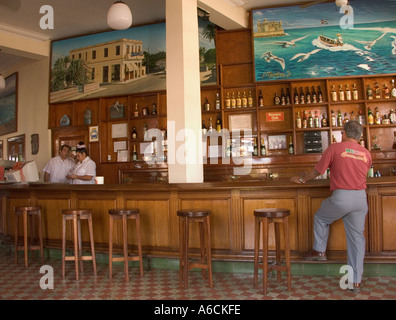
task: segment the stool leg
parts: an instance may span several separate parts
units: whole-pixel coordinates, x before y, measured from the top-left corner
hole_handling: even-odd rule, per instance
[[[202,223],[200,220],[199,224],[200,242],[201,261],[201,263],[205,263],[205,256],[206,236],[206,222],[202,221]],[[203,280],[204,278],[205,280],[205,269],[202,268],[201,271]]]
[[[79,258],[78,243],[78,230],[77,215],[73,215],[73,228],[74,246],[74,256],[75,264],[76,280],[79,280],[79,271],[78,262]]]
[[[280,240],[280,226],[278,222],[274,222],[275,239],[276,245],[276,264],[274,265],[281,266],[281,259]],[[281,282],[281,272],[278,268],[277,273],[277,278],[278,282]]]
[[[23,211],[23,220],[24,238],[24,253],[25,263],[25,267],[28,267],[28,246],[27,237],[28,237],[27,230],[28,228],[27,223],[28,225],[27,216],[27,211]]]
[[[208,215],[205,220],[206,223],[204,225],[206,226],[207,242],[207,260],[209,279],[209,285],[212,289],[213,285],[212,270],[211,248],[211,239],[210,222],[210,218]]]
[[[123,243],[124,263],[124,270],[125,278],[126,282],[129,282],[129,273],[128,252],[127,233],[127,217],[128,216],[124,215],[122,217],[122,221],[123,239]]]
[[[135,220],[136,222],[137,244],[138,246],[138,252],[140,268],[140,276],[143,277],[143,268],[142,249],[141,238],[140,221],[140,217],[141,216],[137,215]]]
[[[15,224],[14,229],[15,241],[14,239],[15,247],[15,264],[19,263],[18,262],[18,239],[19,219],[19,215],[16,214],[15,217]]]
[[[183,279],[184,269],[184,236],[185,238],[184,231],[184,222],[185,224],[184,218],[180,218],[179,221],[179,279],[180,283]]]
[[[263,291],[265,295],[267,292],[268,272],[268,219],[264,219],[262,220],[263,224]]]
[[[88,223],[90,239],[91,247],[91,252],[93,265],[94,275],[97,276],[96,261],[95,248],[94,243],[93,230],[92,215],[90,214],[88,218]]]
[[[184,246],[184,250],[183,259],[184,259],[183,263],[184,267],[183,269],[184,287],[187,288],[188,286],[188,266],[189,246],[189,221],[187,221],[187,218],[183,218],[184,222],[184,240],[183,244]]]
[[[66,248],[66,218],[64,215],[62,218],[62,276],[65,277],[65,266]]]
[[[291,291],[291,262],[290,249],[289,234],[288,217],[285,217],[284,220],[284,233],[285,251],[285,255],[287,274],[287,282],[288,290]]]
[[[258,277],[258,268],[259,256],[260,236],[260,221],[258,217],[255,217],[255,222],[254,241],[254,285],[257,285]]]
[[[80,266],[81,273],[83,273],[83,264],[82,253],[83,255],[82,244],[81,227],[81,218],[79,215],[77,218],[78,236],[78,245],[79,249],[78,254],[78,258]]]
[[[44,264],[44,258],[43,241],[42,226],[41,215],[41,211],[40,211],[37,216],[38,218],[38,230],[39,234],[40,248],[41,259],[41,263]]]
[[[113,262],[112,258],[113,240],[113,218],[110,214],[109,216],[109,277],[111,280],[112,276],[112,262]]]

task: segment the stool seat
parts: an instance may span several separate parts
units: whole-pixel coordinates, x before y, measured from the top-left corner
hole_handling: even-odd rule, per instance
[[[177,211],[177,215],[180,217],[195,218],[199,218],[208,216],[211,213],[210,210],[201,210],[203,209],[196,210],[192,210],[187,209],[183,210],[179,210]]]
[[[28,248],[32,251],[35,250],[40,250],[41,258],[41,263],[44,264],[44,260],[43,239],[42,233],[41,210],[41,206],[16,206],[14,208],[16,220],[15,223],[15,263],[19,262],[18,261],[18,250],[24,250],[25,267],[28,267]],[[28,217],[32,217],[36,215],[38,222],[38,229],[39,245],[35,246],[30,245],[28,246],[28,237],[27,233],[28,225]],[[19,216],[23,215],[23,224],[24,246],[18,246],[19,217]],[[32,241],[33,239],[33,219],[30,224],[30,235]]]
[[[124,262],[124,273],[126,282],[129,282],[129,261],[139,261],[140,271],[140,276],[143,277],[143,267],[142,248],[141,243],[140,220],[140,216],[139,209],[121,208],[123,209],[111,209],[107,212],[109,212],[109,278],[112,279],[112,266],[113,262]],[[113,257],[113,226],[114,220],[122,220],[122,228],[123,256],[121,257]],[[127,220],[135,220],[136,224],[137,245],[138,249],[138,255],[132,256],[128,256],[128,245],[127,224]]]
[[[254,210],[255,222],[255,230],[254,235],[255,239],[254,248],[254,285],[257,285],[258,275],[258,268],[262,266],[263,272],[263,291],[265,295],[267,292],[267,288],[268,274],[273,270],[277,270],[277,276],[279,283],[281,280],[281,271],[285,271],[287,274],[287,285],[289,292],[291,289],[291,267],[289,235],[288,218],[290,214],[290,210],[282,208],[263,208]],[[268,228],[270,223],[274,223],[276,254],[276,260],[274,264],[268,265],[268,238],[269,232]],[[283,224],[283,231],[285,251],[285,266],[281,266],[280,235],[280,224]],[[260,231],[260,224],[263,224],[263,235],[262,239],[263,251],[263,263],[259,264]]]
[[[139,213],[139,209],[110,209],[109,212],[109,214],[114,215],[128,215],[137,214]]]
[[[254,210],[254,216],[264,218],[283,218],[290,215],[290,210],[281,208],[266,208],[264,209],[258,209]]]
[[[94,241],[93,235],[92,214],[92,209],[63,209],[62,212],[62,276],[65,277],[65,261],[74,261],[75,263],[76,280],[79,280],[79,268],[78,263],[80,262],[81,273],[83,271],[83,261],[91,260],[93,264],[94,275],[97,276],[96,263]],[[81,220],[87,220],[90,240],[91,252],[91,256],[82,256]],[[66,256],[66,224],[68,220],[73,220],[72,230],[73,229],[74,256]]]
[[[188,273],[189,269],[198,268],[202,269],[202,276],[205,277],[205,269],[208,272],[209,286],[213,287],[212,273],[211,250],[210,218],[211,211],[203,209],[185,209],[183,210],[178,210],[176,215],[180,217],[179,224],[179,275],[180,281],[184,281],[184,287],[188,288]],[[189,230],[190,222],[199,222],[200,249],[201,253],[201,260],[189,262]],[[204,256],[206,251],[206,257]]]

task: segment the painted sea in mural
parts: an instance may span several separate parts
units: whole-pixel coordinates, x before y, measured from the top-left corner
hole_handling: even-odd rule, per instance
[[[396,21],[378,21],[367,23],[356,23],[356,18],[352,28],[343,29],[334,21],[341,19],[337,10],[330,26],[327,20],[320,19],[326,15],[317,14],[317,27],[312,27],[315,22],[312,14],[306,23],[311,27],[303,28],[301,24],[293,28],[293,21],[287,18],[280,20],[281,14],[276,21],[283,23],[285,36],[260,37],[254,38],[255,80],[260,81],[286,79],[295,79],[349,76],[394,73],[396,69]],[[331,39],[342,41],[342,45],[331,45],[320,40],[321,35]],[[276,12],[276,8],[269,13],[264,10],[259,12],[262,18],[272,15]],[[361,15],[360,20],[371,20],[367,12],[367,17]],[[394,13],[392,19],[396,18],[396,11],[392,5],[391,9]],[[295,12],[301,14],[301,10],[297,7]],[[355,9],[355,17],[360,12]],[[288,15],[293,14],[293,10],[289,10]],[[377,15],[378,20],[382,18]],[[367,4],[367,1],[361,1]]]

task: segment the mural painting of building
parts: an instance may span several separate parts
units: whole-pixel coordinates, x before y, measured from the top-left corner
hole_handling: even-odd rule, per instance
[[[124,39],[116,40],[76,49],[71,50],[69,56],[70,60],[76,60],[81,59],[90,71],[91,75],[91,81],[97,83],[104,84],[108,83],[125,82],[141,78],[146,75],[146,68],[143,64],[144,55],[143,52],[143,42],[139,40]]]
[[[268,21],[266,17],[263,21],[257,21],[257,31],[254,35],[255,38],[262,37],[269,37],[284,36],[285,34],[282,23],[282,21],[276,22],[278,21]]]

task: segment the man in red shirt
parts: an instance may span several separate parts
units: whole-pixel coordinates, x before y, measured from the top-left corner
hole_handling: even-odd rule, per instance
[[[330,168],[330,188],[332,195],[323,201],[319,209],[314,216],[314,242],[312,254],[305,259],[309,260],[318,261],[326,261],[326,249],[329,230],[329,225],[342,217],[345,229],[347,242],[347,264],[353,268],[353,292],[359,292],[361,280],[363,272],[363,265],[365,253],[365,241],[364,232],[365,220],[368,210],[366,191],[366,179],[367,173],[372,164],[371,153],[359,144],[363,131],[363,127],[356,121],[348,121],[344,126],[342,134],[342,142],[330,145],[312,171],[302,176],[296,176],[291,178],[292,182],[302,184],[315,178]]]

